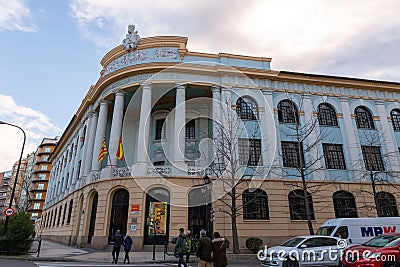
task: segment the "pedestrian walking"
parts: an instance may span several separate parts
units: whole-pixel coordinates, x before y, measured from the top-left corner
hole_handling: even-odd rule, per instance
[[[198,261],[198,267],[211,267],[211,263],[213,262],[212,255],[212,242],[210,238],[206,236],[206,230],[202,229],[200,232],[200,239],[198,240],[196,254]]]
[[[179,229],[179,234],[177,238],[176,243],[175,250],[177,251],[178,259],[179,259],[178,263],[178,267],[181,267],[182,264],[185,267],[191,267],[187,265],[183,258],[183,256],[187,249],[185,245],[187,243],[186,236],[184,233],[184,229],[182,228]]]
[[[113,263],[117,264],[118,263],[118,259],[121,246],[122,244],[123,246],[123,240],[124,240],[122,235],[120,234],[120,230],[117,230],[112,239],[113,239],[114,243],[112,252],[113,260],[112,264]]]
[[[126,262],[126,260],[128,265],[130,262],[129,257],[129,253],[132,247],[133,240],[132,239],[129,235],[128,233],[127,233],[124,240],[124,252],[125,250],[124,265]]]
[[[225,239],[220,236],[219,232],[215,232],[214,234],[214,238],[212,241],[213,253],[213,257],[214,267],[226,267],[228,264],[228,262],[226,254],[226,248]]]
[[[190,253],[194,252],[193,251],[193,247],[191,231],[189,230],[187,230],[186,235],[187,242],[188,244],[188,248],[186,252],[186,261],[187,265],[189,263]]]

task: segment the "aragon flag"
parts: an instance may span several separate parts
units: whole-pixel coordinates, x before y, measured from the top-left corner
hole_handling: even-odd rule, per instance
[[[104,160],[105,156],[108,152],[107,150],[106,141],[104,137],[102,143],[99,153],[98,158],[98,160],[99,162],[103,160]]]
[[[116,155],[117,159],[121,160],[121,162],[124,158],[124,155],[122,143],[122,135],[120,138],[118,147]]]

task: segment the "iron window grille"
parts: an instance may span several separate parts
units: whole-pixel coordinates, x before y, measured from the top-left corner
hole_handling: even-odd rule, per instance
[[[326,103],[323,103],[318,106],[318,121],[320,126],[338,126],[338,123],[336,113],[332,106]]]
[[[380,148],[379,146],[361,146],[364,161],[366,168],[366,170],[371,171],[383,171],[385,170]]]
[[[253,100],[246,98],[239,98],[236,103],[236,111],[238,115],[241,119],[252,120],[257,120],[258,118],[258,108],[256,104]]]
[[[261,140],[259,139],[240,139],[238,140],[239,152],[239,163],[242,165],[253,166],[257,166],[262,165],[261,154]]]
[[[243,219],[254,220],[269,220],[269,215],[268,198],[267,194],[264,190],[258,189],[251,191],[247,189],[242,193],[243,211]]]
[[[362,107],[357,107],[355,110],[355,116],[356,124],[357,128],[362,129],[375,129],[375,128],[372,115],[371,114],[366,108]]]
[[[304,166],[304,155],[303,150],[302,143],[294,142],[281,142],[282,152],[283,163],[284,167],[288,167],[299,168],[303,166]]]
[[[307,220],[307,215],[305,201],[304,191],[299,189],[290,192],[288,196],[289,201],[290,219],[293,220]],[[314,210],[313,207],[313,203],[311,195],[307,192],[307,194],[309,205],[309,209],[312,221],[313,220],[315,220]]]
[[[396,131],[400,131],[400,110],[396,109],[395,109],[391,111],[391,118],[393,126],[393,129]]]
[[[352,193],[351,193],[347,191],[341,190],[334,193],[332,198],[333,198],[334,209],[336,218],[358,218],[358,216],[355,199]]]
[[[395,198],[392,194],[387,192],[381,191],[376,194],[378,215],[380,217],[399,217],[399,214]]]
[[[343,151],[342,145],[340,144],[321,144],[323,145],[323,149],[326,167],[328,169],[346,169],[345,161]]]
[[[290,100],[283,100],[278,103],[277,109],[278,107],[278,121],[281,123],[298,123],[299,121],[299,116],[297,108],[295,104]]]

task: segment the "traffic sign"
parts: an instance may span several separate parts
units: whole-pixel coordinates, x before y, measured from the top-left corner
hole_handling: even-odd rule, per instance
[[[7,216],[12,216],[14,213],[14,209],[12,208],[8,208],[4,210],[4,215]]]

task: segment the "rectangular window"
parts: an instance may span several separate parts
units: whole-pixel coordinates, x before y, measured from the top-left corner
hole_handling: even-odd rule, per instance
[[[370,171],[383,171],[385,170],[381,153],[380,148],[379,146],[361,146],[364,162],[367,170]]]
[[[45,147],[44,152],[49,153],[51,152],[51,148],[46,148]]]
[[[326,167],[328,169],[346,169],[342,145],[340,144],[322,144],[323,148],[324,155]]]
[[[185,129],[186,131],[186,139],[195,139],[195,121],[194,119],[187,122]]]
[[[44,185],[45,184],[42,183],[38,184],[37,189],[38,190],[43,190],[44,189]]]
[[[251,166],[255,166],[262,165],[261,154],[261,140],[259,139],[240,139],[238,140],[239,152],[239,164],[244,165]]]
[[[40,214],[36,213],[32,213],[31,218],[33,220],[34,220],[38,219],[38,215]]]
[[[39,179],[42,180],[46,180],[46,174],[39,174]]]
[[[35,198],[36,199],[41,199],[42,197],[42,193],[36,193]]]
[[[158,119],[160,120],[156,120],[156,125],[155,140],[158,140],[165,139],[165,130],[163,128],[164,122],[165,124],[165,119]]]
[[[303,152],[302,143],[294,142],[281,142],[282,152],[283,163],[284,167],[288,167],[299,168],[303,165],[304,165],[304,157]]]
[[[43,165],[41,168],[41,170],[47,170],[47,165]]]
[[[43,156],[43,161],[48,161],[49,156]]]
[[[34,203],[34,208],[35,210],[40,209],[40,203]]]

